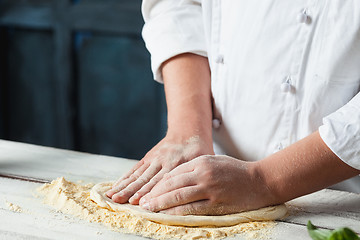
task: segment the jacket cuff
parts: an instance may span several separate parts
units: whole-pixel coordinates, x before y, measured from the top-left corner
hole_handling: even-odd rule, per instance
[[[186,8],[180,9],[173,9],[167,12],[157,16],[146,22],[143,28],[142,35],[148,49],[151,55],[151,65],[154,77],[155,80],[161,83],[163,82],[161,71],[161,67],[162,63],[174,56],[184,53],[192,53],[207,57],[207,50],[205,36],[202,19],[201,9],[197,6],[188,7],[188,5]]]
[[[335,112],[329,115],[323,119],[323,125],[319,127],[319,132],[322,139],[329,148],[344,162],[350,166],[356,169],[360,169],[360,94],[357,94],[351,101],[341,108]]]

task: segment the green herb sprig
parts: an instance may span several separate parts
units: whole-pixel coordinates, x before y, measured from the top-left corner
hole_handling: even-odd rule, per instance
[[[359,236],[353,231],[351,229],[344,227],[346,228],[340,228],[333,230],[327,230],[319,229],[312,224],[311,221],[308,221],[307,227],[309,235],[310,235],[313,240],[360,240]]]

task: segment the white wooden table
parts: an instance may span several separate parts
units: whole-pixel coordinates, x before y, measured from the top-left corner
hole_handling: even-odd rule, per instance
[[[0,239],[146,239],[138,236],[114,232],[99,224],[87,222],[55,211],[49,206],[42,204],[41,199],[34,197],[35,191],[41,184],[27,181],[0,177]],[[137,162],[133,160],[81,153],[0,140],[0,175],[17,175],[52,180],[60,176],[72,181],[83,181],[83,183],[107,181],[116,179]],[[315,225],[328,229],[333,229],[338,227],[347,226],[360,233],[360,195],[345,192],[330,190],[323,190],[316,193],[290,201],[292,215],[277,224],[270,234],[269,239],[291,240],[303,240],[310,239],[307,233],[306,226],[307,221],[311,220]],[[22,213],[11,211],[7,205],[8,202],[18,205],[23,209]],[[241,236],[236,236],[235,239],[245,239]]]

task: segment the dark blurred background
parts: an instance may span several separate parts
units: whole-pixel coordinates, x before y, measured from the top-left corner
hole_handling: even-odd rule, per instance
[[[153,81],[150,65],[150,56],[145,47],[141,35],[143,20],[141,14],[141,0],[0,0],[0,138],[10,140],[108,155],[139,159],[164,136],[166,128],[166,113],[163,86]]]

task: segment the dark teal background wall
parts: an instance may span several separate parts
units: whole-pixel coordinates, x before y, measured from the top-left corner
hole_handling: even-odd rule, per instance
[[[143,23],[140,10],[141,0],[84,0],[80,1],[58,0],[0,0],[0,125],[0,138],[5,139],[88,152],[139,159],[158,141],[164,136],[166,128],[166,117],[163,87],[152,80],[150,65],[150,57],[141,38],[141,30]]]

